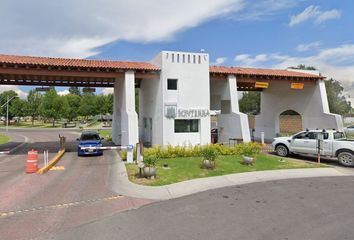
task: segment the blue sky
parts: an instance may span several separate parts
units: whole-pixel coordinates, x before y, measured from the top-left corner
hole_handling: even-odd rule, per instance
[[[193,51],[197,52],[203,49],[210,54],[211,63],[219,65],[278,68],[284,68],[302,63],[315,66],[326,76],[335,78],[341,81],[345,87],[345,95],[354,95],[354,34],[354,1],[346,0],[337,1],[333,0],[324,1],[298,0],[197,0],[193,1],[183,0],[178,1],[160,0],[132,0],[128,2],[112,0],[92,0],[89,5],[85,0],[63,0],[54,4],[44,0],[36,0],[28,4],[10,0],[2,0],[0,7],[1,18],[0,33],[4,37],[0,38],[0,52],[9,54],[106,59],[148,61],[162,50]],[[26,92],[29,88],[13,87],[20,91]],[[58,88],[63,94],[66,88]]]

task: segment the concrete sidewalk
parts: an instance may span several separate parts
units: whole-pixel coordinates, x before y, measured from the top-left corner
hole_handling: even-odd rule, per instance
[[[340,171],[340,169],[334,168],[322,168],[300,169],[276,170],[241,173],[212,177],[195,179],[158,187],[152,186],[145,186],[136,184],[129,181],[125,165],[116,151],[107,151],[106,154],[110,154],[110,158],[114,161],[110,168],[109,179],[109,186],[112,191],[125,196],[155,200],[164,200],[176,198],[189,195],[196,193],[218,188],[226,187],[258,182],[275,180],[301,178],[303,178],[337,176],[349,176],[354,174],[348,171]]]

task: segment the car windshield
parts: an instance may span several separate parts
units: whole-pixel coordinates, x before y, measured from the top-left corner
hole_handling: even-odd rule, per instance
[[[82,134],[81,137],[81,141],[97,140],[100,140],[100,138],[98,134],[94,133],[84,133],[86,134]]]

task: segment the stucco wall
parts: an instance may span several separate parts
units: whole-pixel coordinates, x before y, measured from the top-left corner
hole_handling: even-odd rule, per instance
[[[160,75],[163,109],[165,105],[176,105],[178,109],[210,109],[209,69],[209,56],[205,53],[191,53],[181,52],[163,51],[154,62],[160,61],[162,70]],[[160,144],[167,145],[187,145],[206,144],[210,143],[210,116],[199,118],[200,122],[199,133],[174,133],[174,119],[169,119],[163,116],[162,124],[159,131],[163,131],[163,140]],[[167,90],[167,79],[178,79],[178,90]]]
[[[271,140],[280,132],[279,123],[279,114],[287,110],[293,110],[297,112],[302,116],[303,124],[303,128],[331,128],[342,129],[343,127],[341,116],[329,113],[327,97],[324,82],[321,80],[315,83],[309,82],[304,84],[304,89],[300,90],[295,90],[290,88],[290,82],[285,81],[270,84],[268,89],[265,89],[261,94],[261,113],[255,117],[255,137],[259,139],[262,131],[263,133],[264,131],[266,140]]]

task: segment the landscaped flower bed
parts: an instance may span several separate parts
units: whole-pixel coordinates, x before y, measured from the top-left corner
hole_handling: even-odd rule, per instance
[[[215,167],[211,170],[201,168],[201,165],[203,157],[189,157],[167,158],[160,158],[157,163],[157,171],[156,178],[152,179],[147,179],[139,176],[139,170],[135,164],[130,164],[126,165],[129,177],[130,180],[136,183],[145,185],[158,186],[174,183],[197,178],[216,176],[234,173],[268,170],[303,168],[326,167],[323,165],[319,165],[316,163],[310,163],[296,160],[292,160],[264,154],[258,154],[254,165],[245,165],[243,162],[242,155],[219,155],[215,163]]]

